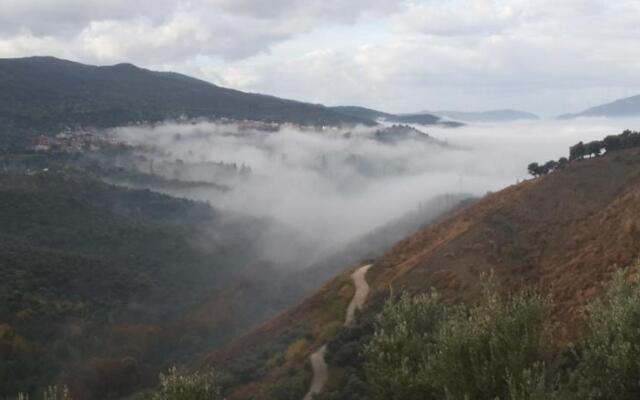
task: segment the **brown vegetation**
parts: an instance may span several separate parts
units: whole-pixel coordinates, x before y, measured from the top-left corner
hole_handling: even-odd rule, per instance
[[[535,285],[549,291],[555,299],[557,320],[566,321],[568,330],[572,331],[585,301],[601,292],[603,282],[608,280],[616,266],[627,266],[637,257],[640,249],[640,237],[635,233],[640,222],[640,150],[629,149],[596,159],[582,160],[543,178],[522,183],[488,196],[473,206],[457,213],[436,226],[400,242],[378,262],[371,272],[370,278],[377,290],[390,286],[418,291],[434,285],[446,298],[465,300],[473,299],[477,293],[479,275],[493,271],[502,289],[512,291],[524,285]]]
[[[553,319],[562,323],[561,340],[573,339],[579,331],[584,305],[591,299],[600,295],[616,269],[631,264],[640,252],[640,150],[636,148],[617,151],[601,157],[576,161],[550,175],[520,183],[488,196],[466,209],[457,212],[438,224],[400,242],[376,263],[366,277],[373,291],[381,294],[406,290],[416,293],[434,286],[447,302],[474,301],[480,293],[480,276],[493,271],[498,290],[512,292],[527,286],[534,286],[554,297]],[[267,346],[294,326],[307,326],[313,333],[311,350],[321,337],[332,334],[321,330],[333,319],[318,317],[332,314],[333,306],[326,306],[339,300],[347,303],[348,295],[341,293],[349,274],[344,274],[327,284],[315,295],[308,298],[298,306],[210,357],[208,363],[222,365],[236,357]],[[278,379],[291,364],[281,364],[250,384],[236,386],[234,398],[261,398],[267,387]]]

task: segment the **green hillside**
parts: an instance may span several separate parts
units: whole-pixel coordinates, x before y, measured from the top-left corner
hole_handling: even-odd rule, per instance
[[[94,399],[122,395],[153,381],[157,371],[216,345],[245,329],[277,305],[266,299],[276,275],[267,263],[257,261],[261,237],[272,225],[267,221],[216,211],[205,204],[173,198],[146,190],[131,190],[109,185],[82,174],[42,172],[34,174],[0,173],[0,366],[0,397],[33,390],[61,380],[67,382],[75,392]],[[225,320],[221,312],[205,312],[214,306],[232,310],[232,318]],[[123,379],[131,363],[122,360],[135,360],[135,380]],[[261,276],[260,285],[246,279],[253,275]],[[115,380],[120,384],[103,386]]]
[[[342,114],[322,106],[261,95],[242,92],[217,86],[207,82],[176,73],[151,71],[128,64],[120,64],[112,66],[94,66],[48,57],[31,57],[16,59],[0,59],[0,149],[9,145],[20,147],[26,139],[40,133],[53,133],[67,126],[113,127],[142,121],[155,122],[182,116],[214,118],[220,117],[279,122],[290,122],[307,125],[374,124],[369,120]]]

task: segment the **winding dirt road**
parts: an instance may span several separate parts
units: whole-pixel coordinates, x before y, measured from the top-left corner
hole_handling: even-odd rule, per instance
[[[356,290],[353,298],[348,306],[346,314],[344,326],[350,326],[353,322],[355,311],[360,308],[361,308],[365,301],[370,289],[365,277],[366,273],[372,267],[372,263],[359,268],[351,275]]]
[[[325,360],[326,349],[326,345],[324,345],[310,356],[310,360],[313,371],[313,379],[309,390],[303,400],[313,400],[314,396],[322,391],[328,379],[328,367]]]
[[[370,289],[365,277],[366,273],[372,266],[372,263],[359,268],[351,275],[355,288],[355,293],[347,308],[344,325],[348,326],[352,324],[356,310],[362,307],[366,299]],[[324,345],[310,356],[310,360],[313,372],[313,379],[309,390],[302,400],[313,400],[314,396],[322,391],[328,379],[328,367],[325,360],[326,349],[326,345]]]

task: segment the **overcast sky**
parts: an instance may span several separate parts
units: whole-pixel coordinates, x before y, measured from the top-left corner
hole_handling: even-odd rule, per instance
[[[518,108],[546,115],[575,111],[621,97],[640,93],[640,0],[521,0],[503,1],[475,0],[133,0],[0,0],[0,57],[50,55],[95,64],[130,62],[152,69],[178,71],[234,88],[331,105],[358,104],[395,112],[446,109],[468,111],[501,108]]]

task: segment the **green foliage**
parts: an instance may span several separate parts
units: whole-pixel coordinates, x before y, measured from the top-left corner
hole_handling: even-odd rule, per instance
[[[216,371],[212,370],[201,372],[196,372],[189,374],[180,374],[174,366],[167,374],[160,374],[160,381],[158,390],[150,396],[150,400],[223,400],[222,389],[219,383],[219,377]]]
[[[374,399],[519,400],[631,400],[640,397],[640,293],[638,289],[640,274],[637,267],[630,279],[627,269],[616,273],[608,291],[602,299],[595,300],[587,305],[585,319],[586,330],[582,339],[568,349],[553,348],[548,323],[549,300],[535,293],[528,291],[506,298],[499,297],[493,289],[485,290],[482,299],[477,305],[456,307],[442,304],[435,293],[410,298],[406,294],[398,300],[390,300],[376,322],[374,335],[366,350],[366,365],[368,384]]]
[[[384,306],[385,297],[382,293],[378,292],[369,298],[367,307],[365,312],[359,314],[354,323],[339,330],[335,336],[327,344],[326,361],[331,371],[332,379],[330,387],[318,396],[318,400],[365,400],[369,399],[368,395],[369,387],[363,366],[365,362],[364,355],[364,349],[373,337],[375,319]]]
[[[367,383],[360,374],[355,373],[355,371],[349,371],[343,386],[335,390],[326,391],[318,395],[315,400],[369,400],[368,391],[368,385]]]
[[[287,349],[284,357],[286,361],[300,360],[303,359],[306,354],[305,352],[309,345],[308,341],[303,338],[297,340],[290,345]]]
[[[604,150],[608,153],[614,151],[627,149],[631,148],[640,147],[640,132],[634,132],[630,130],[626,130],[618,135],[611,135],[602,140],[598,140],[587,143],[580,142],[570,147],[569,152],[569,158],[564,157],[560,158],[557,162],[552,160],[541,166],[537,163],[532,163],[528,165],[528,172],[534,176],[541,176],[560,168],[564,167],[570,162],[582,159],[587,156],[599,156]]]
[[[557,161],[551,160],[542,165],[537,164],[539,163],[533,163],[529,164],[528,169],[529,174],[536,176],[542,176],[554,171],[567,163],[562,160]]]
[[[299,326],[291,326],[286,331],[282,332],[273,340],[268,341],[268,346],[253,346],[246,349],[238,356],[225,363],[223,372],[224,376],[223,382],[225,387],[234,387],[256,381],[266,376],[269,371],[284,364],[287,351],[292,344],[302,339],[308,341],[313,338],[307,329]]]
[[[433,362],[426,367],[436,388],[444,392],[447,399],[463,400],[469,398],[481,400],[509,399],[511,393],[524,393],[531,387],[545,382],[545,364],[549,358],[547,346],[549,338],[544,327],[548,306],[547,300],[534,293],[521,293],[504,300],[491,290],[487,290],[480,304],[462,312],[450,314],[436,334]]]
[[[640,294],[637,274],[631,279],[626,279],[626,271],[618,271],[609,290],[603,299],[594,301],[586,308],[588,334],[576,347],[578,361],[577,366],[571,375],[571,383],[567,397],[572,393],[572,398],[590,400],[615,400],[636,399],[640,393],[640,327]]]
[[[68,389],[66,386],[59,387],[57,386],[48,386],[44,391],[42,395],[42,400],[73,400]],[[17,400],[29,400],[29,395],[25,393],[21,392],[17,396]]]
[[[398,300],[390,300],[376,322],[376,332],[366,350],[366,367],[368,380],[374,399],[384,400],[399,399],[449,399],[454,400],[477,399],[541,399],[550,393],[546,367],[549,357],[549,351],[546,346],[547,333],[544,326],[548,308],[548,300],[534,293],[527,292],[505,299],[497,295],[493,289],[487,288],[480,303],[471,307],[445,305],[435,292],[411,298],[405,294]]]
[[[276,384],[271,387],[267,396],[266,400],[298,400],[304,397],[311,381],[311,373],[308,367],[296,370],[290,370],[288,375],[284,378],[279,380]]]
[[[586,155],[599,156],[603,148],[603,142],[601,141],[596,140],[588,143],[585,146],[585,151]]]
[[[586,149],[584,144],[582,141],[570,147],[570,158],[569,156],[570,161],[573,161],[578,159],[582,159],[586,154]]]
[[[537,162],[532,162],[534,163],[530,163],[527,168],[529,174],[533,175],[534,177],[537,176],[541,175],[541,171],[540,166]]]
[[[202,203],[173,198],[146,190],[133,190],[107,185],[87,175],[69,172],[49,172],[30,175],[18,173],[0,173],[0,321],[10,328],[0,335],[0,398],[23,390],[32,392],[52,382],[62,373],[81,383],[69,387],[94,386],[97,398],[105,386],[98,383],[107,372],[125,378],[117,361],[132,356],[151,377],[166,361],[210,350],[271,310],[281,307],[265,289],[277,279],[274,273],[254,287],[244,303],[237,305],[238,312],[228,321],[210,328],[207,319],[195,328],[181,320],[187,312],[201,306],[205,300],[246,280],[243,274],[269,267],[267,263],[253,263],[262,249],[261,237],[272,225],[267,221],[217,211]],[[95,367],[97,358],[112,358],[119,369]],[[133,386],[120,384],[118,390]],[[171,329],[160,329],[170,324]]]
[[[33,144],[30,139],[39,134],[54,133],[67,127],[85,126],[100,127],[111,127],[131,124],[139,121],[156,122],[183,116],[192,117],[245,119],[278,122],[291,122],[309,125],[335,125],[343,123],[361,123],[373,125],[372,121],[339,113],[323,106],[281,99],[271,96],[246,93],[219,87],[203,81],[174,73],[154,72],[126,64],[107,67],[96,67],[48,57],[33,57],[29,58],[0,60],[0,148],[25,148]]]
[[[384,400],[400,399],[415,400],[432,398],[438,389],[427,374],[435,354],[434,349],[437,332],[448,315],[458,312],[441,303],[439,296],[435,291],[414,297],[404,294],[398,299],[393,299],[387,302],[376,321],[374,336],[365,350],[366,363],[365,367],[368,381],[375,399]]]

